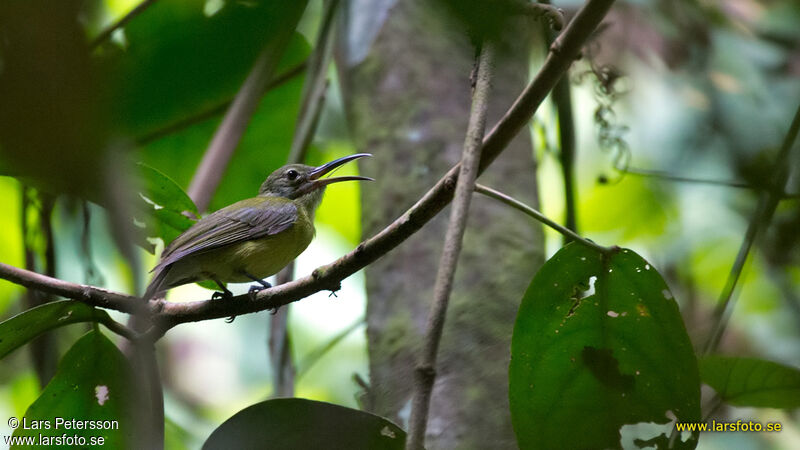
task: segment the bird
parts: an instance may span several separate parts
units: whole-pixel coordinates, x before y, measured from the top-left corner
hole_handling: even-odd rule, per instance
[[[143,295],[144,300],[150,300],[159,293],[184,284],[207,280],[213,280],[221,290],[212,294],[212,299],[229,298],[233,295],[224,283],[255,281],[248,292],[253,296],[262,289],[272,287],[263,279],[280,271],[304,251],[313,239],[315,232],[313,221],[315,212],[322,200],[326,185],[345,181],[375,181],[371,178],[362,176],[323,177],[348,162],[372,155],[368,153],[359,153],[339,158],[317,167],[301,164],[290,164],[273,171],[262,184],[256,197],[241,200],[200,219],[166,246],[156,266],[151,270],[153,276]]]

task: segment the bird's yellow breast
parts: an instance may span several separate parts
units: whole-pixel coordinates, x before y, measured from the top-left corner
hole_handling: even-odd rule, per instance
[[[173,264],[169,274],[170,284],[189,278],[197,280],[208,279],[216,279],[224,283],[233,282],[246,282],[253,281],[243,273],[259,278],[265,278],[275,274],[291,262],[307,248],[314,236],[314,229],[312,221],[303,211],[299,209],[297,221],[284,231],[258,239],[235,243],[185,257]]]

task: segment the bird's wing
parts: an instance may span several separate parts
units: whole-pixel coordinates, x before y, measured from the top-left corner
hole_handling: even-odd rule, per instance
[[[222,209],[200,220],[178,237],[164,250],[161,260],[154,270],[158,270],[175,262],[188,255],[236,243],[276,234],[287,229],[297,220],[298,214],[296,206],[290,202],[277,205],[273,202],[254,202],[251,198]]]

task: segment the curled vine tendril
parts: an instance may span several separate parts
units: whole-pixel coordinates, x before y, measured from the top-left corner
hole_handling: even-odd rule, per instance
[[[631,151],[624,136],[630,128],[626,125],[619,123],[614,108],[618,99],[629,92],[623,86],[624,74],[616,68],[610,65],[599,65],[593,56],[597,53],[598,47],[597,40],[593,45],[588,46],[586,52],[587,59],[590,65],[590,69],[580,74],[577,81],[580,83],[586,76],[592,76],[594,80],[594,93],[597,104],[594,114],[598,145],[602,151],[611,155],[613,168],[617,174],[612,181],[605,175],[600,175],[597,181],[603,184],[615,184],[621,181],[628,169],[631,158]]]

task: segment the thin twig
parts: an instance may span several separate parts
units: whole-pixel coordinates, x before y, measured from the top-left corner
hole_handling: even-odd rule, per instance
[[[104,42],[118,29],[126,25],[132,19],[140,14],[146,9],[153,4],[157,0],[144,0],[119,20],[104,30],[95,38],[90,42],[89,47],[90,49],[94,49]]]
[[[519,9],[519,13],[530,16],[536,19],[545,18],[548,22],[548,26],[555,31],[559,31],[563,28],[564,22],[564,16],[563,11],[549,4],[549,2],[543,2],[531,3],[527,0],[522,0],[524,1],[511,4]]]
[[[165,421],[163,391],[155,347],[153,341],[141,340],[135,342],[133,347],[135,353],[134,366],[145,390],[147,401],[142,403],[148,404],[149,408],[141,410],[139,420],[141,424],[147,427],[144,431],[147,439],[143,448],[162,450],[164,446]]]
[[[604,254],[608,254],[616,251],[616,247],[605,247],[595,243],[581,236],[569,229],[553,221],[535,209],[506,194],[480,184],[475,184],[475,191],[489,197],[500,201],[528,215],[536,220],[562,234],[570,240],[586,246]]]
[[[341,0],[327,0],[326,5],[313,53],[309,62],[308,76],[303,89],[302,100],[291,148],[288,159],[290,163],[297,163],[302,162],[315,133],[324,101],[325,93],[328,87],[327,74],[333,51],[333,38],[335,26],[335,15]]]
[[[412,405],[406,449],[413,450],[423,449],[424,444],[431,396],[436,375],[436,361],[458,259],[462,246],[464,233],[479,163],[485,129],[489,95],[494,69],[494,51],[492,43],[487,42],[482,45],[479,58],[477,76],[456,189],[448,227],[434,287],[434,297],[427,323],[421,358],[415,370]]]
[[[763,186],[753,185],[746,182],[731,180],[724,180],[704,178],[698,178],[672,174],[664,171],[631,167],[614,169],[624,174],[653,178],[667,181],[684,183],[703,184],[740,189],[747,189],[757,191],[769,190],[769,186]],[[780,200],[794,200],[800,198],[800,194],[796,193],[783,192],[779,194]]]
[[[757,190],[762,188],[748,184],[749,183],[730,180],[724,180],[697,178],[671,174],[663,171],[629,167],[622,169],[617,169],[622,173],[646,177],[659,178],[669,181],[722,186],[734,188],[749,189]]]
[[[306,358],[299,364],[296,377],[298,381],[309,372],[311,368],[331,350],[353,332],[366,324],[366,320],[362,317],[338,332],[335,336],[320,347],[310,352]]]
[[[161,310],[153,315],[157,324],[145,334],[155,340],[176,324],[227,317],[278,308],[320,291],[338,289],[341,281],[384,255],[399,245],[439,213],[451,200],[459,169],[457,164],[447,172],[416,204],[374,236],[358,245],[356,249],[327,265],[318,267],[311,275],[259,292],[253,301],[248,294],[236,296],[224,302],[209,300],[176,303],[170,302],[154,302]],[[542,101],[578,55],[583,44],[600,23],[613,3],[613,0],[590,0],[577,14],[557,40],[539,72],[484,140],[479,173],[485,170],[527,124]],[[136,297],[55,279],[0,263],[0,278],[32,288],[42,290],[97,306],[127,312],[143,309],[144,305]]]
[[[555,105],[558,117],[559,147],[559,154],[564,190],[565,217],[564,221],[566,228],[578,233],[577,223],[576,198],[574,178],[574,170],[576,151],[575,126],[572,105],[571,90],[569,77],[564,76],[556,85],[552,93],[552,99]],[[555,40],[558,34],[551,28],[544,28],[545,42],[549,47]],[[572,238],[564,235],[563,245],[569,243]],[[548,0],[537,4],[537,6],[550,6]]]
[[[104,314],[100,322],[108,329],[116,334],[126,338],[127,340],[132,342],[136,341],[140,339],[140,335],[131,329],[120,323],[115,321],[109,316]]]
[[[800,105],[798,108],[778,154],[772,168],[773,180],[770,190],[762,192],[758,202],[758,206],[751,219],[735,260],[719,298],[713,316],[713,323],[712,330],[704,347],[703,354],[707,355],[716,350],[731,314],[733,295],[752,246],[760,230],[768,225],[783,195],[789,174],[788,165],[788,158],[800,128]]]
[[[52,222],[52,213],[54,205],[53,197],[26,186],[21,187],[21,229],[24,245],[25,265],[27,270],[35,271],[37,264],[37,247],[36,242],[38,237],[44,238],[44,260],[42,265],[46,276],[55,276],[55,247],[53,239]],[[58,360],[56,342],[52,333],[44,333],[30,343],[29,349],[40,386],[45,387],[56,371]],[[25,307],[29,309],[48,303],[51,299],[43,293],[35,290],[28,290],[24,297]],[[39,229],[29,227],[30,212],[38,210],[37,224]]]
[[[229,99],[216,105],[185,118],[180,119],[174,122],[136,138],[135,140],[138,145],[144,145],[169,135],[177,132],[221,114],[229,108],[233,100]],[[307,62],[303,61],[270,80],[264,91],[267,92],[280,86],[299,75],[306,69]]]
[[[294,31],[295,26],[306,6],[307,1],[296,1],[287,6],[287,22],[282,24],[277,35],[270,39],[259,55],[251,71],[232,102],[205,153],[188,189],[188,193],[201,213],[206,210],[215,191],[240,140],[266,89],[268,83]]]
[[[318,127],[328,85],[327,72],[331,60],[335,22],[334,19],[340,0],[328,0],[325,5],[325,9],[313,53],[309,59],[307,75],[303,88],[301,104],[287,164],[304,163],[309,148]],[[296,371],[291,350],[291,340],[288,329],[288,307],[276,311],[270,318],[269,343],[270,356],[273,372],[273,396],[290,397],[294,395]],[[277,285],[291,281],[294,267],[293,261],[278,274]]]

